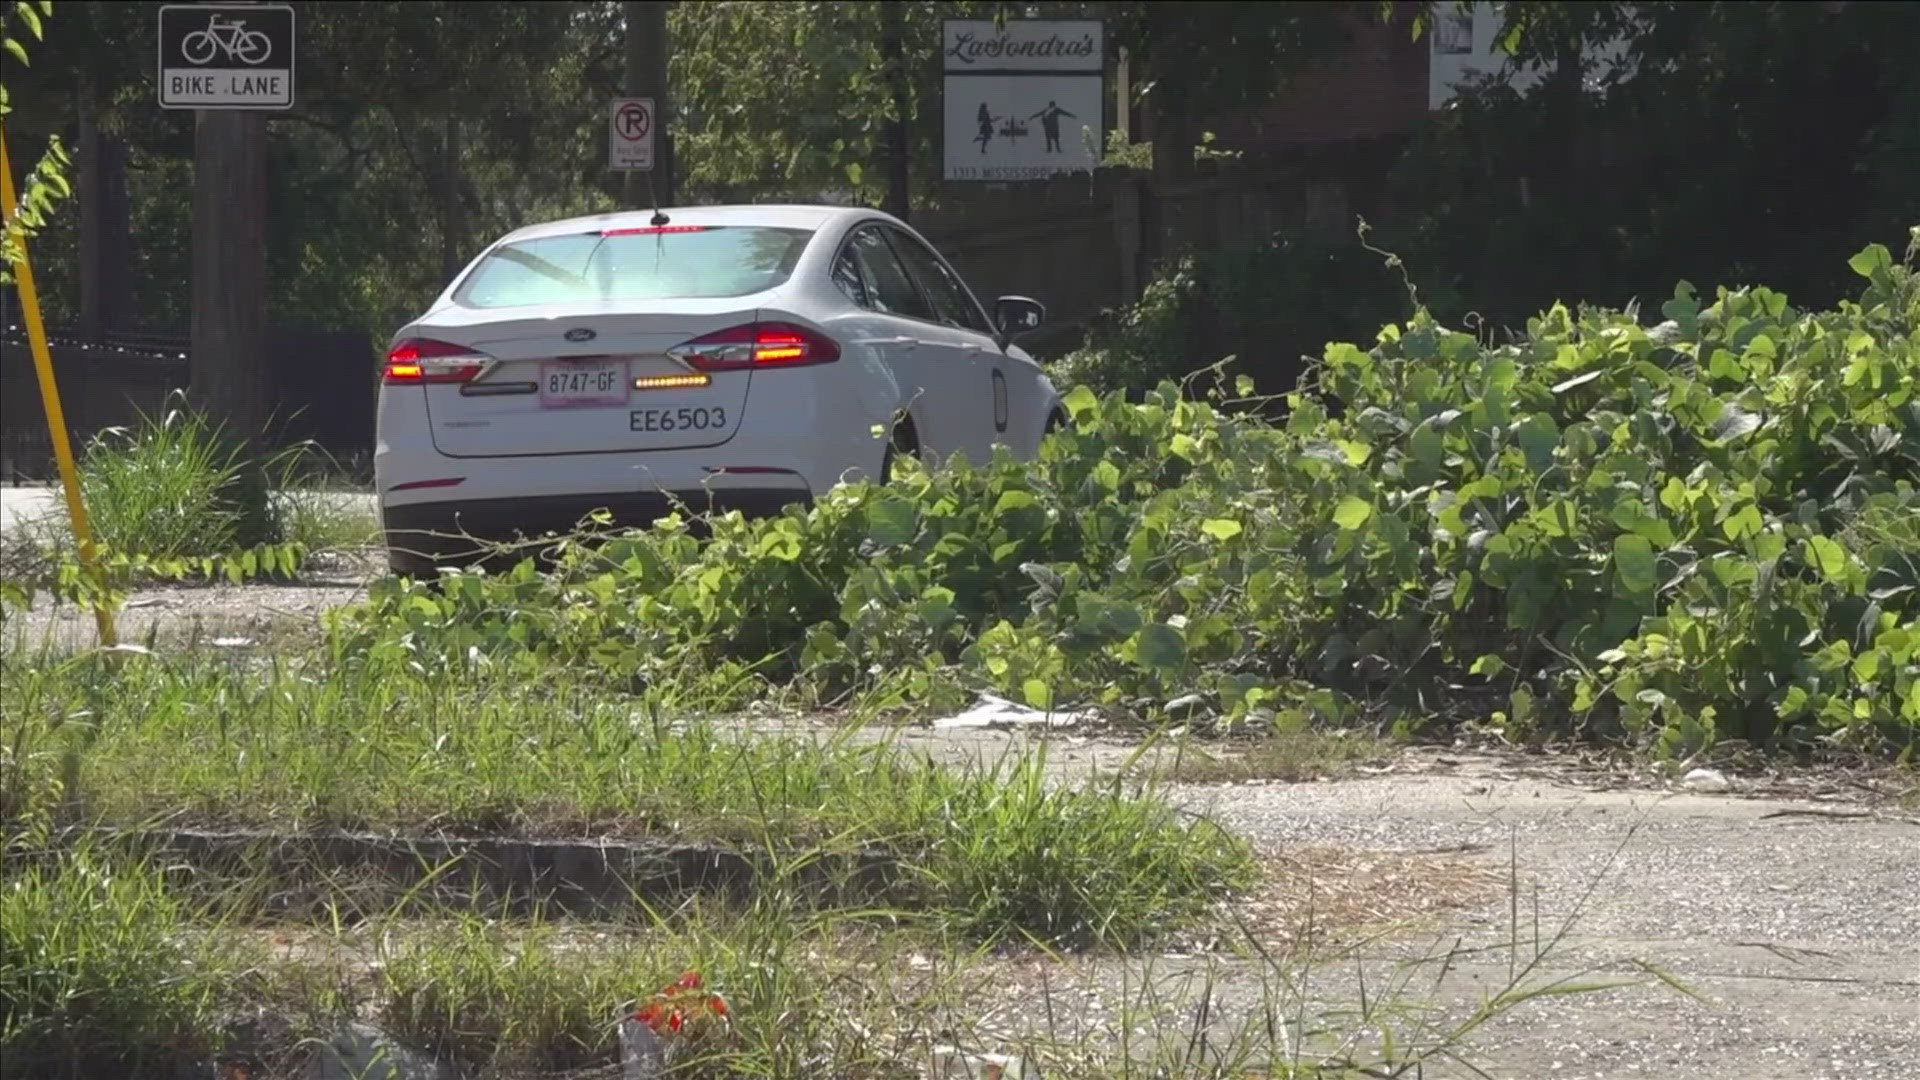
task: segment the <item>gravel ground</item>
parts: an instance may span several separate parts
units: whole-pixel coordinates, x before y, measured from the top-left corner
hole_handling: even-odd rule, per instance
[[[365,596],[367,577],[357,572],[331,576],[318,573],[295,585],[174,585],[143,588],[131,595],[114,620],[118,637],[122,644],[165,646],[232,643],[272,647],[310,642],[318,638],[322,613]],[[27,612],[7,611],[3,631],[11,641],[34,651],[44,647],[63,652],[95,646],[98,637],[92,610],[68,604],[54,605],[42,596]]]
[[[1402,1003],[1436,1007],[1439,1015],[1398,1015],[1385,1023],[1402,1045],[1458,1022],[1508,985],[1515,938],[1521,965],[1534,957],[1536,934],[1546,948],[1528,986],[1573,976],[1583,982],[1636,981],[1633,987],[1535,999],[1488,1023],[1466,1044],[1461,1061],[1436,1061],[1421,1074],[1428,1077],[1660,1077],[1672,1080],[1863,1080],[1913,1077],[1920,1054],[1920,822],[1899,812],[1798,801],[1643,791],[1594,791],[1512,774],[1498,758],[1468,758],[1450,775],[1422,774],[1316,783],[1186,790],[1186,801],[1274,853],[1308,846],[1411,854],[1458,853],[1489,870],[1494,886],[1447,917],[1423,919],[1314,974],[1306,995],[1314,1010],[1358,1007],[1362,976],[1377,1003],[1394,977],[1407,978]],[[1080,961],[1054,973],[1050,984],[1070,995],[1090,987],[1132,986],[1132,1011],[1151,998],[1164,1030],[1188,1033],[1210,988],[1208,1031],[1223,1045],[1242,1024],[1265,1025],[1277,978],[1248,960],[1170,956],[1151,961]],[[1672,976],[1699,997],[1688,997],[1651,978],[1642,962]],[[1103,991],[1109,1017],[1129,1012],[1128,1004]],[[1299,998],[1282,994],[1283,1019]]]
[[[1600,979],[1635,979],[1634,987],[1534,1000],[1488,1023],[1473,1039],[1463,1064],[1440,1061],[1425,1068],[1425,1077],[1575,1078],[1660,1077],[1672,1080],[1892,1080],[1920,1075],[1920,818],[1885,804],[1749,797],[1628,787],[1603,790],[1543,760],[1413,752],[1387,774],[1328,782],[1181,788],[1176,795],[1283,861],[1305,850],[1338,851],[1385,866],[1392,889],[1434,891],[1432,908],[1332,968],[1313,970],[1305,996],[1316,1008],[1357,1007],[1362,976],[1376,1003],[1397,975],[1413,974],[1398,998],[1435,1007],[1428,1025],[1458,1021],[1508,982],[1514,940],[1524,964],[1536,946],[1568,928],[1537,966],[1531,985],[1584,972]],[[1292,959],[1273,969],[1243,957],[1187,953],[1150,958],[1019,962],[1015,978],[1044,978],[1056,1011],[1048,1023],[1096,1032],[1162,1015],[1159,1033],[1192,1029],[1203,996],[1211,1038],[1265,1019],[1275,987],[1302,976]],[[366,578],[352,574],[297,587],[173,587],[141,591],[120,618],[123,640],[167,643],[230,637],[260,642],[311,640],[321,612],[362,594]],[[998,731],[916,732],[913,743],[948,761],[992,759],[1025,746],[1026,735]],[[84,610],[43,608],[9,619],[6,633],[72,645],[92,642],[92,621]],[[1113,767],[1131,751],[1117,742],[1055,735],[1051,761],[1064,776]],[[1480,886],[1442,897],[1441,869],[1454,889],[1463,866],[1478,872]],[[1665,971],[1700,996],[1693,999],[1652,980],[1639,963]],[[1258,930],[1278,956],[1288,945],[1286,928]],[[1446,965],[1416,965],[1437,943],[1451,956]],[[1402,1040],[1420,1025],[1405,1015],[1389,1025]]]

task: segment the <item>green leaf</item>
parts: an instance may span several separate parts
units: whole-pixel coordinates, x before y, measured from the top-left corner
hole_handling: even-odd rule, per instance
[[[1044,681],[1038,678],[1031,677],[1024,680],[1022,687],[1022,692],[1027,704],[1033,708],[1043,710],[1052,710],[1054,698],[1051,687]]]
[[[1255,389],[1255,383],[1251,377],[1241,374],[1236,377],[1235,388],[1237,395],[1243,398],[1252,396]]]
[[[1796,684],[1790,687],[1776,709],[1778,716],[1783,719],[1790,719],[1799,714],[1807,708],[1809,701],[1809,693],[1801,686]]]
[[[1757,508],[1749,502],[1722,523],[1722,529],[1729,540],[1737,541],[1745,537],[1761,535],[1765,529],[1765,520]]]
[[[1854,660],[1852,666],[1852,672],[1857,682],[1864,685],[1873,683],[1879,671],[1880,665],[1879,653],[1873,649],[1859,654]]]
[[[1409,439],[1409,449],[1412,457],[1423,466],[1430,470],[1437,470],[1443,465],[1445,456],[1443,436],[1430,425],[1424,424],[1414,430]]]
[[[1135,654],[1139,662],[1146,667],[1164,672],[1179,669],[1186,661],[1186,643],[1180,631],[1165,623],[1155,623],[1142,628],[1135,640]]]
[[[1519,425],[1516,431],[1516,435],[1526,457],[1530,470],[1537,474],[1546,472],[1553,465],[1553,455],[1559,444],[1560,438],[1559,430],[1552,418],[1544,413],[1535,413]]]
[[[1634,534],[1624,534],[1615,538],[1613,558],[1617,585],[1624,595],[1639,597],[1650,597],[1657,587],[1657,563],[1651,543],[1644,537]]]
[[[1030,492],[1015,489],[1003,492],[994,506],[993,514],[997,516],[1015,510],[1033,507],[1038,505],[1038,501]]]
[[[1825,536],[1816,535],[1808,538],[1807,543],[1809,561],[1818,571],[1824,580],[1831,582],[1839,582],[1845,579],[1851,561],[1848,552],[1841,544]]]
[[[1533,520],[1549,535],[1558,538],[1573,535],[1578,529],[1578,511],[1576,505],[1570,500],[1561,499],[1556,501],[1533,516]]]
[[[873,542],[882,546],[894,546],[907,543],[913,537],[915,524],[915,505],[903,498],[890,496],[870,502],[866,508],[868,535]]]
[[[1076,386],[1065,395],[1062,401],[1072,418],[1077,421],[1082,417],[1097,413],[1099,406],[1099,400],[1092,390],[1083,385]]]
[[[1121,471],[1109,460],[1103,459],[1095,465],[1092,474],[1095,481],[1103,490],[1110,492],[1117,491],[1121,481]]]
[[[1508,665],[1503,658],[1495,654],[1485,654],[1476,659],[1470,669],[1470,674],[1484,676],[1488,678],[1496,678],[1508,669]]]
[[[1374,513],[1371,503],[1353,496],[1349,496],[1342,499],[1334,511],[1334,520],[1344,531],[1355,531],[1364,526]]]
[[[1660,497],[1661,504],[1674,513],[1681,513],[1687,509],[1691,500],[1691,492],[1686,483],[1676,476],[1669,478],[1661,490]]]
[[[1242,526],[1238,521],[1224,518],[1207,519],[1201,526],[1202,531],[1220,541],[1230,540],[1242,532]]]
[[[1514,689],[1510,695],[1510,702],[1514,721],[1524,723],[1531,720],[1536,711],[1537,699],[1529,687],[1522,685]]]
[[[9,37],[0,42],[7,50],[15,56],[23,66],[30,66],[28,55],[21,43],[15,39]]]
[[[1690,283],[1683,280],[1676,285],[1673,298],[1662,304],[1662,314],[1677,323],[1684,334],[1691,334],[1695,331],[1700,307],[1694,286]]]
[[[1876,273],[1882,273],[1890,269],[1894,262],[1889,249],[1883,244],[1873,243],[1849,259],[1848,265],[1857,274],[1864,278],[1872,279]]]
[[[803,552],[799,537],[788,531],[773,531],[762,537],[755,547],[755,556],[763,558],[770,558],[788,563],[797,560]]]

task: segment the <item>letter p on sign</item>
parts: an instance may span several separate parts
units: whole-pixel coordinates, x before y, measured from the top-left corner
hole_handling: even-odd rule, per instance
[[[610,169],[616,171],[651,171],[654,166],[655,117],[653,100],[649,98],[617,98],[612,101],[610,112]]]

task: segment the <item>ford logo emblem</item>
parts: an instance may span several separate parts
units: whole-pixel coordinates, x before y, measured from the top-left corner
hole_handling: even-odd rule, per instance
[[[564,336],[567,341],[578,343],[591,341],[595,339],[597,335],[595,330],[588,328],[575,328],[566,332]]]

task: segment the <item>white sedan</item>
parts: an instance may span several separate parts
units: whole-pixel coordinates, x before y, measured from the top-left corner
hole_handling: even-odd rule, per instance
[[[1031,457],[1046,431],[1066,420],[1058,394],[1035,361],[1010,340],[1043,320],[1042,305],[1022,297],[1001,297],[989,315],[953,269],[915,231],[888,215],[864,209],[805,206],[737,206],[645,211],[566,220],[519,230],[494,243],[392,341],[379,392],[375,476],[391,567],[418,576],[476,551],[468,536],[493,539],[567,529],[596,509],[642,525],[682,502],[696,511],[774,512],[850,478],[888,479],[894,454],[987,460],[996,444]]]

